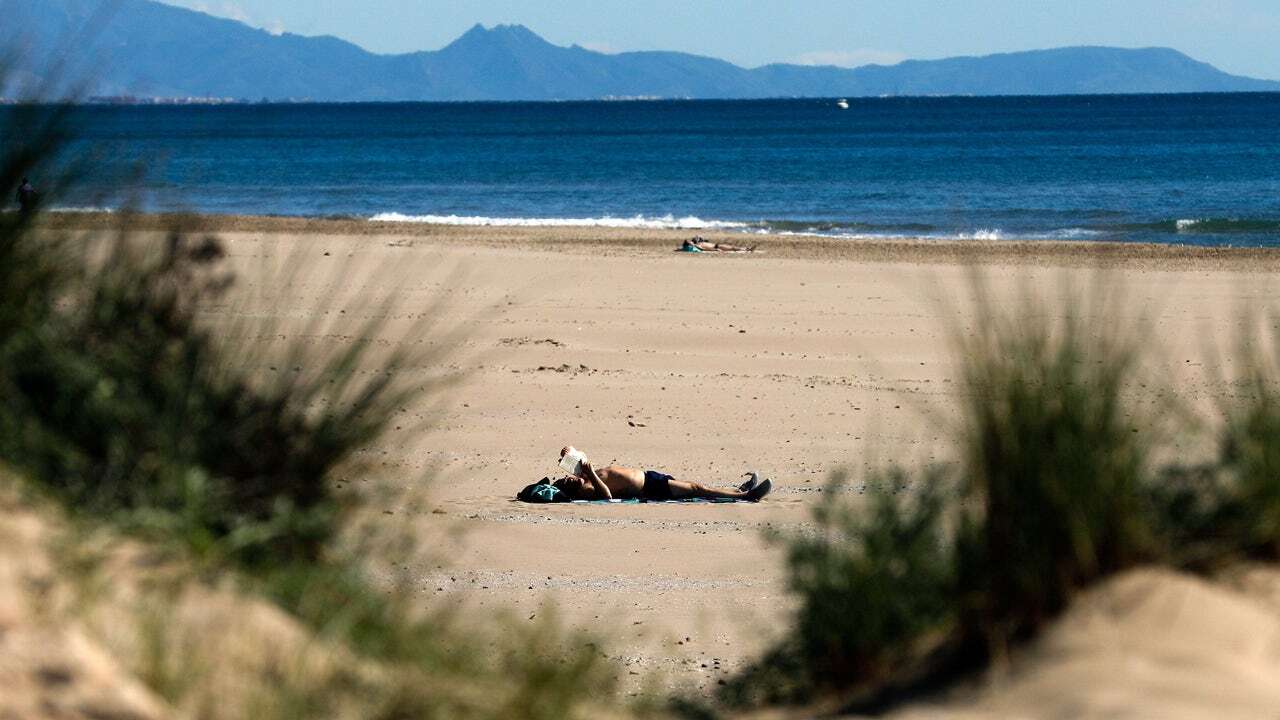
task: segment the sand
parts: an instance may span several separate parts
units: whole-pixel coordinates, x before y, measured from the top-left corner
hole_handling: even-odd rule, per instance
[[[960,687],[941,697],[891,714],[896,720],[975,720],[997,718],[1160,718],[1164,720],[1196,720],[1200,718],[1275,718],[1280,697],[1280,608],[1273,600],[1280,576],[1274,568],[1252,570],[1239,589],[1165,570],[1141,569],[1112,578],[1084,595],[1051,630],[1018,655],[1007,671],[987,674],[980,687]],[[1269,592],[1273,599],[1269,604],[1261,598]]]
[[[264,322],[277,343],[303,342],[320,354],[350,341],[369,319],[379,319],[378,348],[442,346],[445,367],[466,376],[436,407],[405,408],[403,427],[431,419],[431,430],[398,433],[370,451],[400,495],[380,508],[387,524],[402,524],[427,541],[435,556],[406,567],[425,603],[508,609],[519,620],[544,612],[552,599],[567,622],[603,635],[635,688],[648,682],[706,692],[764,648],[785,628],[791,607],[779,552],[761,539],[765,529],[801,529],[832,472],[849,471],[857,494],[862,473],[893,460],[911,466],[952,460],[947,419],[955,407],[957,371],[947,334],[972,319],[967,293],[974,266],[986,274],[1000,308],[1017,305],[1020,286],[1047,293],[1054,313],[1069,310],[1052,295],[1062,283],[1088,284],[1102,269],[1124,285],[1124,299],[1092,320],[1103,324],[1149,319],[1156,360],[1150,372],[1202,416],[1231,389],[1212,372],[1209,348],[1229,348],[1240,309],[1269,301],[1280,252],[1074,243],[860,241],[759,237],[760,252],[747,255],[683,254],[670,251],[690,233],[635,230],[468,228],[255,218],[199,218],[186,221],[224,237],[239,282],[227,301],[206,313],[210,324],[228,334]],[[570,443],[596,461],[659,469],[683,479],[729,485],[751,468],[775,479],[779,489],[760,505],[529,506],[511,501],[520,486],[556,471],[557,451]],[[463,332],[460,343],[417,327],[424,312]],[[413,367],[400,371],[435,378],[440,368]],[[142,217],[137,226],[158,228],[170,220]],[[77,226],[102,220],[80,217],[56,221]],[[981,706],[1000,715],[1013,706]]]

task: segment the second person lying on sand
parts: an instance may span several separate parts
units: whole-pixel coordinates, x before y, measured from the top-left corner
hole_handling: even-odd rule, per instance
[[[751,479],[734,489],[715,489],[696,483],[678,480],[669,475],[653,470],[642,470],[613,465],[596,470],[584,456],[577,464],[577,472],[551,483],[573,500],[600,500],[642,498],[648,500],[664,500],[694,498],[727,499],[758,501],[766,496],[773,488],[770,479],[759,480],[756,473],[749,473]],[[560,451],[561,459],[573,450],[569,446]]]
[[[689,240],[685,240],[678,251],[689,252],[716,252],[747,253],[755,251],[756,246],[741,246],[724,243],[719,243],[705,240],[701,237],[695,237]]]

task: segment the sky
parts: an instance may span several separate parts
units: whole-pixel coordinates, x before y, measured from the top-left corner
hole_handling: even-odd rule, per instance
[[[637,50],[676,50],[722,58],[748,68],[772,62],[853,66],[874,62],[889,64],[906,58],[926,59],[1086,44],[1128,47],[1169,46],[1231,73],[1280,80],[1280,0],[442,0],[165,0],[173,4],[239,20],[275,32],[338,36],[377,53],[393,53],[440,49],[475,24],[521,23],[556,45],[576,44],[606,52]]]

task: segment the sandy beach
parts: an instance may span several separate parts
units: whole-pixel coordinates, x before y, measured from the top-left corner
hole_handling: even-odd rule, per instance
[[[461,330],[461,341],[441,348],[447,369],[465,376],[435,407],[404,408],[405,428],[430,420],[430,430],[398,433],[372,452],[399,496],[376,509],[425,539],[434,556],[407,568],[425,602],[508,610],[516,619],[535,617],[553,599],[565,621],[603,636],[637,688],[646,682],[707,691],[765,647],[786,627],[789,608],[780,553],[762,540],[765,529],[803,529],[809,506],[835,471],[848,471],[856,494],[866,471],[895,461],[910,467],[951,460],[947,419],[954,403],[956,368],[947,335],[970,319],[969,278],[976,267],[984,273],[1000,308],[1018,303],[1022,287],[1043,294],[1055,312],[1071,310],[1054,301],[1062,284],[1088,285],[1101,270],[1124,287],[1123,299],[1096,322],[1148,319],[1156,372],[1192,411],[1209,409],[1228,389],[1207,366],[1209,348],[1229,348],[1239,308],[1269,301],[1280,252],[1074,243],[857,241],[788,237],[750,237],[760,251],[744,255],[672,253],[691,232],[590,229],[469,228],[261,218],[187,218],[187,224],[223,237],[238,282],[224,303],[206,313],[214,328],[269,327],[273,342],[329,349],[350,341],[370,319],[380,319],[377,347],[447,343],[446,332],[414,333],[422,313],[435,312],[443,329]],[[710,484],[732,484],[752,468],[774,479],[779,488],[762,504],[703,505],[535,506],[512,502],[520,486],[556,472],[557,451],[568,443],[585,450],[597,465],[616,462]],[[89,216],[60,216],[52,224],[82,228],[108,220]],[[173,219],[142,217],[132,224],[157,231]],[[402,368],[402,372],[437,378],[441,368]]]

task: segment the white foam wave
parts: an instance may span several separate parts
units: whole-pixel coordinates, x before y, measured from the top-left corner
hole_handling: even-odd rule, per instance
[[[399,213],[380,213],[368,219],[375,222],[412,223],[465,226],[558,227],[596,227],[650,229],[727,229],[765,235],[831,238],[857,240],[961,240],[975,241],[1088,239],[1106,234],[1098,230],[1070,227],[1050,231],[1028,232],[1008,231],[998,228],[982,228],[967,232],[943,232],[933,231],[917,232],[849,230],[837,227],[830,229],[782,230],[771,227],[767,222],[748,223],[731,221],[707,220],[696,217],[677,218],[672,215],[653,217],[638,215],[630,217],[570,218],[526,218],[448,215],[407,215]]]
[[[776,234],[781,236],[814,237],[849,239],[913,240],[918,239],[963,240],[976,240],[991,241],[1005,239],[1006,235],[1001,229],[982,229],[972,232],[946,233],[929,232],[911,233],[819,231],[784,231],[773,233],[767,229],[758,232],[765,234]]]
[[[1203,221],[1199,219],[1178,219],[1175,223],[1176,229],[1180,231],[1185,230],[1189,230],[1200,224]]]
[[[1053,231],[1044,236],[1050,239],[1078,239],[1098,237],[1104,235],[1103,231],[1080,228],[1066,228]]]
[[[761,229],[754,231],[759,234],[775,234],[781,236],[812,237],[858,240],[964,240],[975,241],[1028,240],[1067,240],[1092,238],[1104,235],[1101,231],[1082,228],[1066,228],[1045,232],[1009,232],[997,229],[981,229],[971,232],[942,233],[938,232],[905,233],[895,232],[851,232],[834,230],[830,231],[787,231],[775,232],[768,229]]]
[[[656,229],[731,229],[748,227],[747,223],[703,219],[691,216],[680,218],[669,215],[658,217],[647,217],[639,215],[628,218],[606,217],[594,218],[511,218],[480,216],[438,215],[408,215],[393,212],[374,215],[369,221],[377,222],[420,223],[429,224],[467,226],[557,227],[594,227]]]
[[[109,214],[115,212],[114,208],[89,206],[57,206],[50,208],[50,212],[75,214],[102,213]]]

